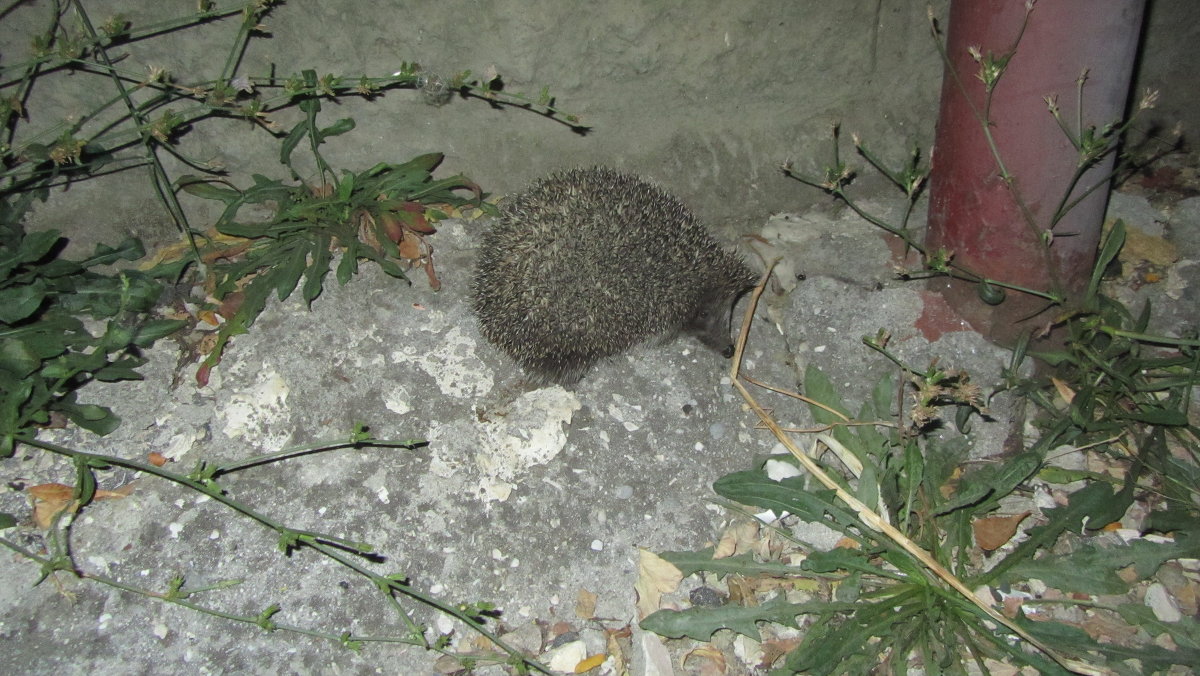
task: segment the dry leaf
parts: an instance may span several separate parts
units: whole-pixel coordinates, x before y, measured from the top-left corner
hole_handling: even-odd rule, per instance
[[[754,547],[758,538],[759,528],[757,521],[740,521],[726,528],[714,550],[712,558],[716,559],[727,558],[748,551]]]
[[[629,659],[627,655],[632,633],[631,628],[627,625],[618,629],[606,630],[606,643],[605,650],[613,660],[614,673],[619,674],[627,673]]]
[[[650,551],[639,548],[638,577],[635,587],[638,599],[637,604],[639,620],[658,610],[662,594],[674,591],[683,579],[682,573],[673,565]]]
[[[434,673],[444,676],[449,676],[460,673],[463,669],[461,661],[456,656],[450,655],[444,655],[435,660],[433,667]]]
[[[574,673],[581,674],[591,670],[603,664],[607,658],[606,654],[601,653],[601,654],[592,655],[577,664],[574,669]]]
[[[730,575],[727,579],[727,586],[729,594],[729,599],[731,603],[744,606],[757,606],[757,593],[760,587],[757,580],[739,575]]]
[[[48,530],[52,524],[57,515],[64,511],[75,512],[78,508],[78,503],[74,498],[74,487],[56,483],[50,483],[29,487],[27,490],[33,501],[33,519],[35,524],[39,529]],[[93,499],[97,500],[127,497],[134,490],[134,484],[131,482],[115,490],[96,490]]]
[[[1119,619],[1115,614],[1105,613],[1090,613],[1079,626],[1093,639],[1100,642],[1117,645],[1130,645],[1134,631],[1130,626]]]
[[[1072,404],[1075,394],[1075,392],[1063,381],[1055,377],[1051,377],[1051,381],[1055,387],[1060,397],[1068,404]]]
[[[577,602],[575,608],[575,615],[581,619],[590,619],[594,617],[598,596],[594,593],[581,588],[577,595]]]
[[[976,542],[981,549],[990,552],[998,548],[1010,540],[1015,534],[1020,523],[1032,513],[1027,511],[1020,514],[1004,517],[1000,516],[983,518],[975,521],[972,527]]]
[[[1180,258],[1179,252],[1173,244],[1163,237],[1149,234],[1139,228],[1127,225],[1125,242],[1119,255],[1120,260],[1128,266],[1133,267],[1144,261],[1156,266],[1165,267],[1170,266]]]
[[[953,495],[957,488],[958,482],[964,471],[960,468],[956,468],[951,474],[951,475],[943,485],[939,487],[939,492],[943,498],[948,499]]]
[[[727,666],[725,656],[721,651],[710,644],[706,644],[685,653],[683,657],[683,665],[692,673],[702,676],[721,676],[727,672]]]
[[[785,639],[776,639],[765,641],[761,644],[763,652],[762,660],[758,665],[760,669],[766,670],[770,668],[779,658],[795,649],[800,643],[802,639],[798,637]]]
[[[156,451],[148,454],[147,458],[149,463],[157,467],[162,467],[170,460],[161,453]]]
[[[420,259],[423,255],[423,240],[415,233],[405,229],[398,244],[399,254],[401,258],[412,261]]]
[[[555,639],[563,634],[576,631],[576,629],[569,623],[565,621],[559,621],[549,627],[549,636],[551,640]]]
[[[1012,618],[1016,618],[1024,603],[1024,599],[1016,595],[1004,597],[1002,604],[1002,610],[1005,617]]]
[[[35,500],[54,501],[66,501],[71,499],[74,494],[74,488],[58,483],[49,483],[30,487],[26,490]]]

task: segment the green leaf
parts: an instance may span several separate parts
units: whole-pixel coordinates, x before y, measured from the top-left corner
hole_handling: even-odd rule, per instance
[[[1038,550],[1050,547],[1064,531],[1081,531],[1084,522],[1092,513],[1104,510],[1112,499],[1114,494],[1112,488],[1102,483],[1092,483],[1070,495],[1067,506],[1044,510],[1043,516],[1048,520],[1046,524],[1028,529],[1026,540],[1022,542],[1001,561],[989,571],[980,576],[974,585],[989,584],[1015,566],[1024,561],[1031,559]]]
[[[76,484],[74,494],[75,499],[78,500],[80,505],[86,505],[91,502],[95,494],[96,488],[96,480],[93,472],[86,458],[82,456],[75,456],[74,461],[76,472]]]
[[[6,513],[0,513],[0,530],[2,530],[15,527],[18,523],[17,519],[13,515]],[[1,454],[0,457],[4,457]]]
[[[238,325],[244,329],[250,328],[263,310],[271,292],[276,286],[276,282],[269,272],[256,277],[243,288],[243,302],[234,317]]]
[[[293,127],[281,143],[280,158],[280,162],[290,168],[291,167],[290,158],[292,153],[306,134],[309,124],[307,120],[298,123]]]
[[[100,265],[110,265],[122,260],[127,260],[131,261],[139,259],[145,256],[145,249],[139,238],[129,237],[114,247],[110,247],[101,243],[97,245],[92,256],[79,263],[85,267],[90,267]]]
[[[1031,477],[1041,465],[1040,457],[1036,453],[1026,452],[998,465],[987,466],[964,476],[954,497],[938,507],[934,515],[941,516],[965,507],[981,504],[980,512],[986,511],[988,505],[1008,495],[1019,485]],[[983,501],[988,498],[987,503]]]
[[[400,279],[405,281],[409,281],[404,271],[393,261],[387,258],[380,257],[376,262],[385,273],[394,278]]]
[[[1182,651],[1193,654],[1192,658],[1186,658],[1181,654],[1179,664],[1200,664],[1200,625],[1193,618],[1185,617],[1176,622],[1164,622],[1158,619],[1151,608],[1143,604],[1126,603],[1118,606],[1117,611],[1126,622],[1144,630],[1152,636],[1157,636],[1166,633]],[[1190,662],[1183,662],[1182,659],[1190,659]]]
[[[0,250],[0,277],[7,276],[7,272],[22,264],[35,264],[39,262],[53,250],[63,240],[58,230],[47,230],[30,233],[23,233],[16,251],[6,251],[7,246]]]
[[[219,185],[207,179],[192,175],[185,175],[176,180],[176,185],[186,193],[202,198],[220,201],[228,205],[232,205],[241,201],[243,196],[241,192],[235,189]]]
[[[27,284],[0,289],[0,322],[11,325],[26,319],[35,314],[44,303],[47,293],[47,285],[44,279],[38,278]]]
[[[1161,511],[1152,511],[1145,526],[1146,531],[1163,533],[1178,532],[1196,533],[1200,528],[1200,512],[1193,508],[1188,508],[1181,505],[1168,503],[1167,508]]]
[[[103,382],[115,382],[129,380],[141,380],[142,376],[135,369],[145,364],[145,359],[126,357],[110,363],[95,371],[92,375],[96,380]]]
[[[821,573],[832,573],[840,570],[860,572],[898,579],[903,578],[872,563],[871,555],[862,550],[843,547],[838,547],[828,551],[813,551],[805,559],[802,565],[803,569]]]
[[[1054,621],[1039,622],[1031,621],[1019,614],[1015,619],[1021,627],[1046,644],[1054,646],[1064,653],[1081,655],[1093,651],[1105,656],[1109,665],[1114,666],[1130,660],[1138,660],[1137,671],[1127,670],[1122,673],[1152,674],[1166,673],[1173,664],[1188,667],[1200,663],[1200,652],[1180,646],[1174,651],[1166,650],[1156,645],[1149,645],[1142,647],[1130,646],[1119,643],[1101,643],[1091,638],[1081,628]],[[1138,613],[1127,611],[1121,615],[1129,615],[1129,619],[1139,619]],[[1150,626],[1147,630],[1152,631],[1157,627]]]
[[[1110,231],[1104,239],[1093,270],[1091,280],[1085,296],[1085,303],[1090,303],[1097,295],[1104,272],[1113,259],[1117,256],[1126,239],[1125,225],[1122,219],[1117,219]]]
[[[1143,405],[1133,412],[1114,412],[1114,417],[1128,420],[1132,420],[1158,426],[1175,427],[1184,427],[1188,425],[1187,416],[1181,411],[1173,409],[1165,409],[1157,406]]]
[[[343,134],[354,129],[356,125],[352,118],[342,118],[330,126],[319,130],[316,136],[318,143],[323,142],[326,138]]]
[[[263,237],[267,235],[266,224],[260,223],[243,223],[231,221],[227,221],[216,226],[218,231],[226,235],[251,239]]]
[[[350,201],[355,189],[356,178],[354,173],[344,170],[342,179],[338,182],[337,189],[336,200],[341,203],[347,203]]]
[[[676,566],[685,577],[703,571],[714,573],[720,579],[732,573],[750,577],[761,575],[774,576],[803,576],[807,574],[797,567],[777,562],[757,562],[751,554],[745,554],[718,559],[712,558],[713,546],[697,552],[676,551],[660,552],[660,557]]]
[[[34,373],[41,365],[42,359],[22,341],[14,338],[2,338],[0,342],[0,370],[6,371],[16,379],[23,379]]]
[[[148,347],[158,340],[176,332],[187,324],[187,320],[157,319],[147,321],[138,326],[132,344],[142,347]]]
[[[1087,594],[1108,595],[1124,594],[1130,586],[1117,575],[1117,571],[1125,565],[1121,557],[1113,555],[1112,551],[1091,545],[1085,545],[1073,553],[1062,555],[1047,555],[1037,559],[1026,560],[1014,566],[997,580],[997,584],[1011,584],[1030,579],[1039,579],[1050,587],[1066,593],[1078,592]]]
[[[300,278],[307,266],[307,259],[308,251],[304,241],[295,241],[292,245],[292,251],[290,255],[273,269],[272,274],[276,279],[275,290],[280,301],[286,300],[295,288]]]
[[[749,607],[727,605],[716,608],[696,607],[681,611],[659,610],[646,617],[639,625],[644,629],[671,638],[680,638],[686,636],[699,641],[708,641],[717,630],[728,629],[760,641],[760,637],[756,622],[767,622],[798,628],[795,617],[801,614],[826,612],[831,609],[846,610],[853,605],[817,602],[801,603],[790,603],[782,596],[759,606]]]
[[[356,240],[347,244],[347,247],[343,254],[336,271],[336,279],[340,285],[345,285],[353,275],[357,273],[358,267],[358,244]]]
[[[319,296],[323,289],[323,280],[329,271],[332,254],[331,247],[332,240],[330,235],[326,233],[317,234],[317,239],[313,247],[313,260],[305,272],[305,280],[302,290],[302,296],[305,303],[311,307],[311,302]]]
[[[106,326],[105,332],[97,343],[97,349],[107,353],[118,351],[123,349],[131,344],[134,334],[134,329],[131,327],[126,327],[119,324],[115,321],[109,321]]]
[[[1185,535],[1181,532],[1177,534],[1174,542],[1158,542],[1141,539],[1132,541],[1127,548],[1120,550],[1120,555],[1127,555],[1127,562],[1133,565],[1139,579],[1145,579],[1155,574],[1162,564],[1170,560],[1200,558],[1200,533],[1191,532]]]
[[[404,163],[395,167],[395,171],[407,173],[410,172],[422,172],[426,174],[431,174],[444,159],[444,154],[435,152],[421,155],[411,159]]]
[[[61,411],[73,422],[80,427],[101,436],[107,435],[118,427],[121,420],[107,408],[95,405],[80,405],[64,399],[56,403],[53,408]]]
[[[719,495],[739,503],[773,510],[777,513],[788,512],[796,515],[803,520],[823,523],[861,542],[865,542],[860,534],[872,532],[851,511],[835,502],[835,493],[830,490],[810,491],[805,487],[805,477],[795,477],[779,481],[771,480],[762,471],[752,470],[725,475],[713,483],[713,488]],[[826,514],[833,518],[827,520]]]
[[[808,397],[844,414],[846,418],[850,417],[849,411],[844,405],[827,376],[815,365],[809,364],[806,370],[805,377],[804,394]],[[820,424],[829,424],[843,421],[843,419],[821,407],[810,406],[814,421]]]

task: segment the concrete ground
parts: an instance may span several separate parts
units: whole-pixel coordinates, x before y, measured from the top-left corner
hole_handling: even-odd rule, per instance
[[[114,407],[125,423],[105,439],[72,430],[48,430],[42,439],[133,460],[159,451],[178,472],[300,445],[343,440],[358,421],[380,438],[429,440],[417,449],[340,449],[249,468],[220,478],[229,494],[281,524],[371,543],[382,561],[359,561],[375,573],[407,576],[414,588],[450,602],[494,601],[513,643],[538,651],[543,633],[578,632],[590,655],[604,649],[602,627],[633,625],[637,552],[700,548],[716,536],[724,513],[712,504],[711,482],[776,448],[728,383],[728,363],[689,340],[647,347],[604,364],[575,387],[527,390],[514,366],[482,340],[469,310],[467,286],[483,221],[450,221],[433,238],[443,289],[432,292],[418,271],[409,287],[368,267],[344,288],[328,288],[308,311],[298,299],[271,303],[248,335],[238,337],[206,387],[197,386],[190,347],[165,340],[150,351],[143,382],[88,386],[81,399]],[[763,295],[744,368],[760,379],[793,389],[808,363],[826,370],[848,401],[858,401],[890,366],[861,345],[860,338],[888,328],[897,354],[919,366],[937,356],[989,386],[1008,355],[952,319],[935,294],[892,278],[894,251],[879,232],[776,170],[788,158],[813,173],[827,160],[829,123],[837,119],[887,157],[901,157],[910,141],[929,147],[942,67],[929,39],[925,5],[898,0],[827,3],[598,3],[585,12],[564,3],[395,2],[382,10],[368,3],[289,0],[268,14],[269,36],[252,39],[241,73],[290,75],[304,68],[350,76],[390,74],[401,61],[420,61],[431,75],[497,67],[510,91],[536,94],[544,85],[594,131],[580,136],[533,114],[459,99],[435,108],[417,91],[394,91],[375,101],[326,102],[323,123],[353,116],[358,128],[325,147],[334,167],[358,170],[428,152],[447,153],[439,176],[464,172],[490,191],[505,194],[558,167],[601,163],[644,174],[675,193],[750,258],[781,256],[781,287]],[[381,641],[352,652],[323,637],[260,629],[59,574],[37,586],[39,567],[6,552],[0,563],[0,673],[110,674],[279,673],[428,674],[438,669],[432,653]],[[334,635],[405,636],[398,614],[362,577],[307,549],[283,556],[274,533],[211,500],[162,481],[139,478],[126,498],[97,501],[72,526],[72,551],[79,568],[162,594],[176,575],[191,589],[217,586],[188,599],[231,614],[255,616],[277,603],[275,622]],[[63,229],[75,253],[134,233],[154,249],[180,238],[140,168],[58,188],[30,217],[31,229]],[[1166,331],[1194,322],[1200,302],[1200,201],[1117,192],[1110,210],[1173,251],[1161,281],[1126,293],[1153,298]],[[1151,5],[1137,85],[1163,89],[1160,124],[1195,129],[1194,50],[1197,6],[1188,0],[1159,0]],[[227,19],[120,49],[120,67],[136,73],[164,66],[185,84],[216,77],[237,26]],[[238,186],[253,172],[282,177],[278,141],[240,120],[199,124],[179,141],[181,153],[227,167]],[[113,95],[107,78],[59,71],[29,96],[17,138],[85,113]],[[28,519],[27,486],[76,482],[73,468],[49,454],[24,447],[0,465],[0,511]],[[47,25],[48,3],[9,3],[0,22],[0,51],[6,68],[26,54],[33,34]],[[139,26],[184,12],[173,4],[131,0],[118,6]],[[1008,431],[1007,411],[998,407],[997,420],[974,430],[975,454],[995,453]],[[213,223],[217,206],[184,195],[184,206],[197,229]],[[468,641],[470,634],[403,599],[418,620]],[[3,534],[31,549],[42,547],[42,533],[27,522]],[[574,609],[581,589],[597,594],[596,620],[579,620]],[[100,471],[102,489],[129,487],[133,472]],[[804,424],[808,414],[776,402],[781,424]],[[638,649],[634,673],[654,673],[652,654]],[[195,172],[163,154],[170,176]],[[301,115],[293,108],[277,116],[288,127]],[[657,638],[635,635],[634,646],[653,646]]]
[[[271,303],[249,335],[238,338],[206,388],[193,379],[195,367],[170,340],[153,348],[142,383],[88,386],[83,399],[112,405],[125,423],[103,439],[75,430],[46,431],[46,441],[136,460],[155,450],[175,461],[166,467],[185,472],[200,461],[227,462],[294,445],[345,439],[356,420],[381,438],[429,440],[416,450],[370,448],[316,453],[235,472],[220,479],[230,495],[283,524],[371,543],[382,562],[364,564],[378,573],[405,575],[415,587],[452,603],[492,600],[502,609],[501,622],[519,644],[539,648],[539,627],[578,630],[590,655],[604,650],[601,628],[636,624],[634,585],[638,547],[654,551],[702,548],[718,534],[723,517],[708,485],[727,472],[743,469],[775,446],[728,383],[728,362],[687,340],[642,349],[603,364],[576,386],[527,390],[513,364],[482,340],[470,312],[467,286],[482,222],[446,221],[435,238],[444,288],[433,293],[418,273],[411,288],[370,269],[344,287],[332,288],[307,311],[298,300]],[[858,401],[890,366],[860,345],[860,337],[888,328],[896,353],[920,367],[936,356],[989,387],[1008,354],[948,318],[936,297],[918,285],[891,279],[892,252],[881,234],[843,209],[821,208],[772,218],[758,234],[782,259],[780,280],[807,278],[764,295],[746,353],[745,369],[755,377],[792,389],[806,363],[825,369],[848,401]],[[354,652],[328,640],[260,629],[59,574],[37,586],[39,567],[16,555],[0,556],[0,667],[6,673],[366,673],[435,674],[434,654],[395,644],[373,642]],[[366,580],[307,549],[282,555],[272,532],[209,499],[162,481],[139,477],[127,498],[97,501],[72,526],[72,552],[80,569],[160,593],[177,574],[190,589],[238,579],[241,584],[195,595],[190,599],[229,613],[253,616],[278,603],[275,622],[338,635],[403,636],[406,626]],[[1150,235],[1172,242],[1180,258],[1154,289],[1168,317],[1194,320],[1200,281],[1200,197],[1157,206],[1139,195],[1116,193],[1109,211]],[[27,448],[1,465],[3,511],[29,515],[19,488],[54,481],[73,484],[74,469],[49,454]],[[972,437],[978,455],[995,453],[1007,432],[1003,406],[995,422],[977,425]],[[580,620],[574,610],[581,589],[597,594],[596,620]],[[101,488],[114,490],[135,478],[130,472],[100,471]],[[783,425],[802,425],[808,415],[781,403],[775,413]],[[6,534],[36,549],[42,535],[27,524]],[[407,601],[401,601],[437,631],[456,627]],[[654,673],[639,652],[636,673]]]

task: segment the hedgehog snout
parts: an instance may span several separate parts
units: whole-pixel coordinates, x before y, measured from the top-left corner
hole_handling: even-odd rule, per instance
[[[731,338],[731,328],[732,300],[721,294],[704,296],[684,327],[686,331],[699,339],[701,343],[726,358],[733,357],[734,347]]]

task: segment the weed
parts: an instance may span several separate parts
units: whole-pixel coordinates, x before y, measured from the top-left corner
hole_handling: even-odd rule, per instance
[[[120,421],[107,407],[78,403],[78,390],[91,381],[137,380],[141,377],[135,370],[145,362],[138,352],[182,326],[183,321],[154,319],[150,312],[160,293],[161,285],[147,273],[129,270],[113,274],[98,272],[95,268],[144,256],[140,241],[130,238],[116,247],[98,246],[92,256],[75,262],[57,256],[66,242],[55,230],[27,234],[20,225],[21,207],[0,201],[0,458],[12,457],[16,443],[28,443],[36,437],[38,428],[62,423],[61,417],[98,434],[108,434]],[[85,318],[95,323],[88,327]]]
[[[771,624],[769,660],[779,673],[904,673],[917,664],[926,673],[988,673],[1002,662],[1048,673],[1147,673],[1200,664],[1200,626],[1192,618],[1162,622],[1138,599],[1137,588],[1169,560],[1199,555],[1200,435],[1190,400],[1200,380],[1200,342],[1194,332],[1179,337],[1150,335],[1150,305],[1135,314],[1102,292],[1102,274],[1124,243],[1124,224],[1118,221],[1102,242],[1089,286],[1078,298],[989,279],[960,266],[949,252],[926,250],[907,225],[929,174],[915,148],[898,169],[891,168],[854,137],[855,150],[905,194],[905,210],[898,226],[866,213],[846,191],[857,172],[839,157],[839,129],[833,127],[834,157],[821,176],[807,176],[784,164],[786,174],[840,199],[866,220],[890,232],[922,256],[922,269],[901,277],[951,276],[976,282],[983,302],[1000,303],[1008,289],[1037,296],[1062,310],[1044,329],[1063,328],[1063,348],[1031,354],[1029,333],[1017,344],[1000,386],[987,396],[962,373],[934,364],[923,370],[906,365],[887,350],[887,332],[862,340],[897,365],[900,380],[886,375],[854,416],[819,368],[808,368],[802,396],[819,428],[809,452],[800,449],[751,394],[736,362],[732,379],[760,420],[791,453],[717,480],[714,490],[732,503],[770,510],[760,519],[770,530],[756,557],[742,551],[664,552],[685,574],[711,573],[739,590],[741,604],[654,612],[641,625],[662,635],[707,641],[721,628],[762,640],[758,623]],[[934,425],[942,408],[952,405],[959,430],[1005,389],[1038,406],[1037,433],[1025,451],[966,472],[966,440]],[[1039,225],[1022,203],[1022,212],[1047,249],[1053,244],[1054,225],[1083,197],[1108,185],[1110,177],[1075,191],[1086,172],[1114,151],[1132,120],[1099,128],[1064,123],[1052,98],[1046,105],[1079,154],[1076,174],[1047,223]],[[1019,203],[1022,199],[990,135],[989,96],[1012,54],[976,56],[989,101],[977,115],[1001,175]],[[1007,506],[1032,484],[1043,490],[1057,489],[1063,500],[1040,510],[1035,523],[1018,536],[1018,528],[1033,512],[1010,514]],[[1114,473],[1066,470],[1046,464],[1052,453],[1064,450],[1104,455]],[[818,523],[842,535],[842,544],[827,552],[805,545],[791,530],[798,523]],[[1137,499],[1150,514],[1139,536],[1116,537],[1109,532]],[[1054,607],[1084,609],[1112,628],[1109,632],[1064,620]],[[900,389],[913,397],[907,416],[895,408]],[[1022,365],[1032,354],[1044,365],[1032,375],[1022,375]],[[754,307],[748,309],[735,361],[739,363]],[[801,638],[779,627],[801,628],[800,615],[807,618]],[[1145,96],[1136,110],[1151,107],[1154,95]],[[1144,640],[1129,640],[1141,628]]]
[[[433,250],[426,238],[450,209],[471,203],[487,210],[481,189],[464,176],[433,178],[442,155],[433,152],[401,163],[379,163],[365,170],[337,171],[324,160],[319,146],[356,126],[348,117],[323,127],[317,122],[322,102],[349,96],[373,98],[392,88],[421,89],[432,104],[445,104],[453,95],[530,110],[581,133],[587,130],[576,117],[559,109],[546,88],[534,97],[504,90],[495,72],[474,79],[468,70],[444,79],[407,62],[389,76],[320,74],[308,69],[288,77],[238,72],[248,42],[262,31],[262,20],[276,3],[258,0],[226,6],[205,0],[192,13],[143,27],[120,14],[96,23],[78,0],[50,0],[48,28],[33,37],[30,57],[0,69],[0,372],[0,458],[12,456],[18,444],[67,458],[75,468],[77,481],[52,518],[43,554],[1,537],[0,544],[41,566],[42,578],[60,572],[234,621],[336,641],[351,650],[373,641],[411,644],[448,654],[448,637],[430,638],[402,602],[405,598],[453,617],[505,651],[494,658],[465,657],[461,660],[505,662],[520,673],[547,668],[520,654],[488,631],[484,621],[495,614],[489,602],[450,604],[414,588],[403,574],[378,575],[358,560],[382,561],[367,544],[293,528],[228,496],[218,478],[239,469],[317,450],[366,446],[421,447],[422,441],[387,442],[356,428],[348,442],[293,449],[222,466],[201,463],[187,476],[150,463],[66,448],[38,439],[38,430],[63,418],[101,435],[119,423],[107,408],[77,402],[78,389],[93,380],[138,379],[139,351],[185,323],[152,318],[163,280],[176,281],[188,269],[202,277],[212,310],[226,318],[198,375],[203,383],[233,336],[249,329],[272,294],[283,300],[298,288],[308,304],[320,294],[337,255],[336,279],[345,284],[363,260],[372,261],[393,277],[405,279],[406,268],[421,266],[436,288]],[[277,604],[250,615],[224,613],[196,601],[204,593],[238,583],[230,580],[205,588],[189,587],[181,574],[165,589],[147,589],[79,568],[70,546],[72,515],[97,497],[98,471],[114,467],[160,478],[203,495],[277,532],[282,552],[306,547],[369,579],[405,623],[405,635],[378,637],[326,633],[276,623]],[[158,257],[147,271],[98,272],[99,267],[143,257],[141,243],[131,239],[116,247],[101,246],[85,261],[61,259],[64,240],[55,232],[26,233],[20,222],[35,199],[48,200],[52,188],[131,168],[148,169],[151,188],[180,232],[185,245]],[[215,118],[243,119],[278,139],[286,178],[253,175],[251,185],[238,187],[222,168],[184,154],[178,140],[203,121]],[[239,17],[235,36],[217,78],[185,83],[159,67],[136,73],[115,49],[227,18]],[[52,120],[55,111],[25,109],[31,92],[56,72],[99,78],[113,94],[87,113]],[[197,232],[176,196],[179,190],[224,203],[225,211],[211,232]],[[303,144],[316,166],[317,178],[307,178],[292,164],[295,151]],[[299,108],[305,118],[287,131],[273,117],[289,106]],[[164,152],[199,173],[172,178],[161,159]],[[238,218],[246,205],[267,206],[273,215],[260,223]],[[17,518],[0,513],[0,530],[15,527]],[[31,118],[44,125],[30,131]]]
[[[1001,662],[1035,668],[1041,673],[1101,673],[1095,663],[1120,673],[1135,673],[1126,661],[1136,660],[1147,673],[1200,660],[1200,626],[1188,618],[1169,625],[1154,618],[1131,591],[1169,560],[1200,555],[1193,484],[1165,479],[1152,486],[1136,483],[1136,471],[1119,481],[1043,467],[1048,451],[1067,440],[1077,444],[1094,434],[1128,435],[1132,464],[1141,457],[1172,457],[1152,447],[1171,429],[1196,458],[1196,429],[1181,423],[1176,406],[1186,406],[1186,391],[1200,382],[1192,351],[1187,368],[1156,381],[1165,409],[1152,408],[1117,418],[1119,427],[1060,410],[1036,443],[1019,455],[969,471],[965,440],[935,426],[939,408],[954,407],[958,422],[983,411],[985,398],[964,373],[935,365],[915,370],[887,351],[886,333],[863,341],[898,365],[901,381],[887,374],[854,415],[819,368],[807,369],[803,396],[818,427],[811,449],[802,451],[746,389],[736,363],[734,381],[762,422],[791,453],[717,480],[713,490],[732,503],[766,510],[767,543],[753,547],[772,556],[714,556],[713,551],[662,553],[685,574],[709,573],[740,589],[742,604],[657,611],[644,619],[641,626],[664,636],[708,641],[719,629],[730,629],[761,641],[758,622],[805,629],[801,639],[785,641],[786,629],[765,629],[779,656],[773,673],[866,673],[877,668],[904,674],[916,661],[928,673],[966,673],[968,661],[987,674]],[[1137,486],[1139,492],[1154,491],[1170,506],[1148,529],[1174,533],[1172,538],[1114,539],[1105,528],[1123,517]],[[1110,643],[1044,609],[1055,606],[1079,606],[1106,616],[1117,635],[1128,636],[1138,627],[1173,638],[1174,650],[1141,642]],[[1014,537],[1029,513],[1009,514],[1011,499],[1031,481],[1044,485],[1086,480],[1062,505],[1041,510],[1035,526]],[[843,545],[828,551],[814,550],[792,532],[797,523],[818,523],[843,535]],[[1176,473],[1196,477],[1195,463],[1174,457]],[[895,410],[899,389],[912,393],[908,414]],[[1010,599],[1004,613],[978,597]],[[1039,594],[1031,578],[1052,588]],[[1130,428],[1134,418],[1147,429]],[[1149,442],[1133,450],[1134,440]]]

